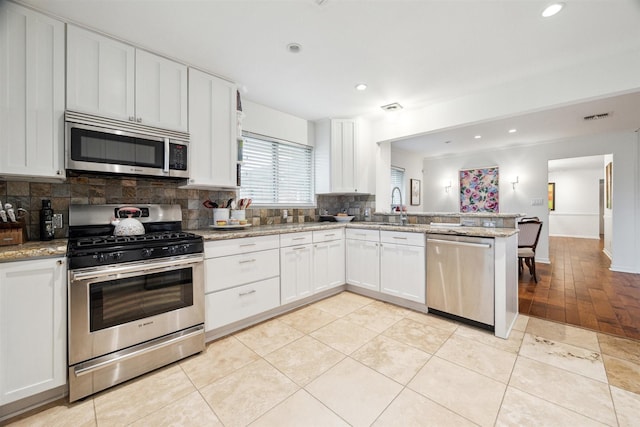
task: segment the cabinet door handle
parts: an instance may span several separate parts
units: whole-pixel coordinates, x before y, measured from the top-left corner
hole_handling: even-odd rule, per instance
[[[63,265],[64,263],[64,261],[62,260],[58,260],[57,263],[59,265]]]
[[[141,119],[140,117],[136,119],[137,124],[138,123],[141,123],[142,121],[142,117]]]
[[[248,295],[255,293],[256,293],[256,290],[254,289],[246,292],[241,292],[237,295],[240,297]]]
[[[257,260],[255,259],[249,259],[247,260],[243,260],[239,261],[239,264],[242,264],[254,262]]]
[[[305,237],[298,237],[296,238],[291,239],[293,240],[304,240],[307,238]]]

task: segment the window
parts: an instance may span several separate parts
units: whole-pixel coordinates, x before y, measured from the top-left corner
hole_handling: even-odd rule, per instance
[[[240,197],[245,198],[251,198],[254,205],[314,206],[313,186],[312,147],[282,141],[244,132],[244,137],[241,172],[241,182]]]
[[[403,198],[402,203],[406,205],[407,203],[406,199],[405,184],[405,170],[402,168],[391,166],[391,192],[396,186],[400,189]],[[391,202],[393,206],[399,206],[401,202],[400,201],[400,197],[396,191],[392,196],[392,200]]]

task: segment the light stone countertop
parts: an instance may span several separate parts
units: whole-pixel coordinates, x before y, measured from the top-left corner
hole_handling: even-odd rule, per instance
[[[202,235],[205,241],[210,241],[288,233],[331,229],[336,228],[361,228],[376,229],[386,231],[393,231],[440,234],[496,238],[501,237],[508,237],[517,233],[518,229],[510,228],[468,227],[455,226],[447,227],[418,224],[401,225],[389,223],[361,222],[340,223],[334,222],[315,222],[313,223],[298,223],[257,226],[234,229],[210,229],[188,230],[194,233]]]
[[[517,233],[518,229],[510,228],[466,227],[451,227],[433,226],[425,224],[411,224],[403,226],[391,223],[357,222],[346,223],[330,222],[314,222],[312,223],[297,223],[256,226],[234,229],[208,229],[186,230],[202,236],[205,241],[212,241],[298,232],[322,230],[338,228],[361,228],[376,229],[386,231],[393,231],[486,237],[494,238],[499,237],[508,237]],[[0,262],[7,262],[41,258],[66,256],[67,248],[67,239],[57,239],[50,241],[32,241],[22,244],[16,245],[0,246]]]
[[[62,257],[66,256],[67,250],[67,239],[56,239],[49,241],[30,241],[22,244],[2,246],[0,248],[0,262],[6,262],[26,260],[33,258]]]

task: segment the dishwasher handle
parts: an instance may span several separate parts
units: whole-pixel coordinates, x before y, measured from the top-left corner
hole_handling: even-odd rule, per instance
[[[427,239],[427,242],[433,242],[435,243],[456,246],[464,246],[469,247],[484,248],[488,249],[492,247],[492,245],[488,243],[478,243],[466,242],[446,240],[436,239]]]

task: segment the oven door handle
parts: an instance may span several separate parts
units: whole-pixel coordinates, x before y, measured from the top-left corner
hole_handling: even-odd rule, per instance
[[[71,281],[79,281],[111,277],[127,274],[144,275],[164,271],[178,267],[183,267],[204,262],[204,257],[201,253],[182,257],[174,258],[164,261],[149,261],[124,265],[114,265],[105,267],[91,268],[86,270],[70,271],[69,273]]]
[[[113,364],[123,362],[124,360],[140,356],[183,341],[188,340],[198,335],[203,334],[204,326],[197,326],[185,331],[186,333],[173,337],[167,337],[158,339],[133,349],[127,349],[112,355],[108,355],[103,358],[99,358],[93,361],[86,362],[79,365],[74,368],[74,373],[77,377],[92,373],[105,367]]]

